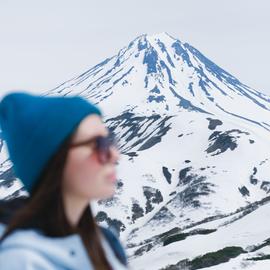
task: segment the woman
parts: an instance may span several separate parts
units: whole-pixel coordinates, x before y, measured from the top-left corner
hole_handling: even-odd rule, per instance
[[[19,208],[9,220],[0,241],[0,269],[99,269],[127,269],[127,259],[121,243],[111,231],[96,224],[89,203],[93,200],[109,198],[114,194],[116,181],[115,168],[120,155],[112,137],[102,121],[102,113],[97,107],[81,97],[44,97],[23,92],[15,92],[7,95],[2,99],[0,106],[0,122],[2,131],[15,174],[23,183],[29,194],[23,206]]]

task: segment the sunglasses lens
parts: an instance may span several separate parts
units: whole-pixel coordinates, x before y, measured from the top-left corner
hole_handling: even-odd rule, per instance
[[[117,146],[114,134],[112,133],[110,133],[110,135],[106,137],[101,137],[97,138],[97,150],[100,162],[103,164],[107,162],[111,159],[111,147],[113,146],[117,147]]]

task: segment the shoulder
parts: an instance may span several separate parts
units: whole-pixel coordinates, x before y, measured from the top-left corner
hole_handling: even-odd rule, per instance
[[[70,269],[76,269],[76,265],[81,265],[81,269],[89,269],[84,266],[89,264],[88,258],[85,254],[84,247],[79,236],[75,234],[67,237],[57,237],[53,238],[45,236],[39,230],[26,229],[20,229],[13,232],[0,242],[0,260],[1,270],[3,264],[3,269]],[[75,250],[77,254],[84,254],[79,256],[72,256],[71,251]],[[23,268],[19,266],[23,264]]]
[[[35,236],[35,232],[31,231],[19,232],[14,232],[12,233],[0,243],[0,261],[1,269],[15,269],[13,270],[19,269],[26,270],[35,269],[39,270],[40,269],[49,269],[53,267],[51,263],[39,252],[32,247],[32,242],[40,243],[38,238]]]
[[[12,269],[16,270],[17,269],[24,270],[37,269],[35,270],[44,269],[52,269],[53,265],[39,254],[28,249],[18,248],[13,248],[1,249],[0,247],[0,261],[1,269]]]
[[[123,246],[119,238],[114,231],[99,225],[99,227],[106,239],[109,243],[115,254],[121,262],[125,265],[127,265],[127,256]]]

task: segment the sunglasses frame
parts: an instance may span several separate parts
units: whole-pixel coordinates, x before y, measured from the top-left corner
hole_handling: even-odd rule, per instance
[[[73,148],[82,146],[86,146],[91,144],[95,141],[95,145],[93,149],[97,154],[99,162],[102,164],[104,164],[111,160],[112,155],[111,152],[111,147],[114,146],[118,148],[117,142],[116,142],[114,133],[110,132],[107,136],[97,136],[87,140],[80,142],[75,143],[71,143],[68,148]]]

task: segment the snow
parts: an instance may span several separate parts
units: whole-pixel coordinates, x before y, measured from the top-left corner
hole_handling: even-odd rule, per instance
[[[239,246],[245,249],[256,244],[260,244],[265,240],[269,238],[270,232],[269,224],[270,216],[270,205],[264,205],[252,213],[233,223],[220,228],[216,232],[206,235],[199,235],[191,236],[182,241],[172,243],[166,246],[160,247],[152,252],[151,250],[147,255],[132,260],[132,266],[136,269],[143,269],[146,264],[149,269],[157,269],[165,266],[168,264],[175,264],[181,260],[188,258],[189,259],[193,259],[198,256],[232,246]],[[209,268],[207,269],[222,269],[224,268]],[[270,262],[268,262],[268,266],[270,266]]]
[[[171,37],[167,32],[151,36],[143,35],[134,40],[112,57],[44,94],[49,96],[78,95],[88,99],[101,107],[107,124],[111,124],[126,152],[136,152],[137,156],[131,158],[126,154],[122,155],[118,169],[118,178],[124,186],[116,192],[112,205],[93,203],[94,212],[104,211],[112,218],[122,222],[127,228],[119,234],[126,246],[135,245],[127,250],[134,269],[143,269],[146,264],[151,269],[157,269],[169,263],[175,263],[182,259],[195,257],[231,245],[244,247],[260,243],[268,238],[267,220],[269,219],[269,205],[263,205],[248,215],[243,215],[245,209],[251,204],[259,201],[269,195],[267,188],[263,189],[261,184],[269,182],[270,168],[269,164],[270,98],[248,87],[210,61],[189,45]],[[189,232],[195,229],[217,229],[216,232],[206,235],[193,235],[183,241],[164,246],[152,241],[155,247],[141,256],[133,256],[135,251],[140,248],[145,240],[166,232],[173,228],[178,228],[183,232]],[[219,148],[207,154],[208,147],[214,143],[208,139],[216,131],[227,135],[227,140],[231,136],[238,146],[233,150],[229,148],[222,152]],[[268,263],[263,261],[253,262],[245,262],[245,254],[213,269],[245,267],[252,269],[257,266],[263,268]],[[162,201],[158,203],[152,202],[153,211],[146,213],[147,199],[143,192],[143,187],[154,188],[162,193]],[[195,197],[200,207],[194,207],[184,201],[189,190],[200,192],[209,189],[208,194]],[[189,183],[178,185],[180,171],[190,166],[188,174],[194,177]],[[173,218],[169,221],[153,219],[164,206]],[[132,221],[132,207],[135,201],[143,210],[143,216]],[[0,195],[4,198],[22,186],[17,182],[7,190],[2,189],[0,181]],[[10,167],[3,147],[1,154],[1,173]],[[148,139],[157,137],[161,140],[146,150],[139,149]],[[218,119],[223,123],[214,130],[208,128],[209,122],[207,118]],[[162,167],[166,167],[171,175],[171,184],[168,183],[162,171]],[[238,190],[244,186],[250,194],[244,195]],[[257,184],[251,183],[251,175],[258,180]],[[125,118],[124,112],[131,113],[130,119]],[[170,127],[164,134],[160,135],[166,127]],[[137,117],[141,117],[141,122],[136,121]],[[206,222],[206,217],[214,220]],[[253,175],[255,166],[258,171]],[[176,43],[180,52],[175,49]],[[153,115],[158,118],[153,120]],[[222,142],[225,147],[227,142]]]

